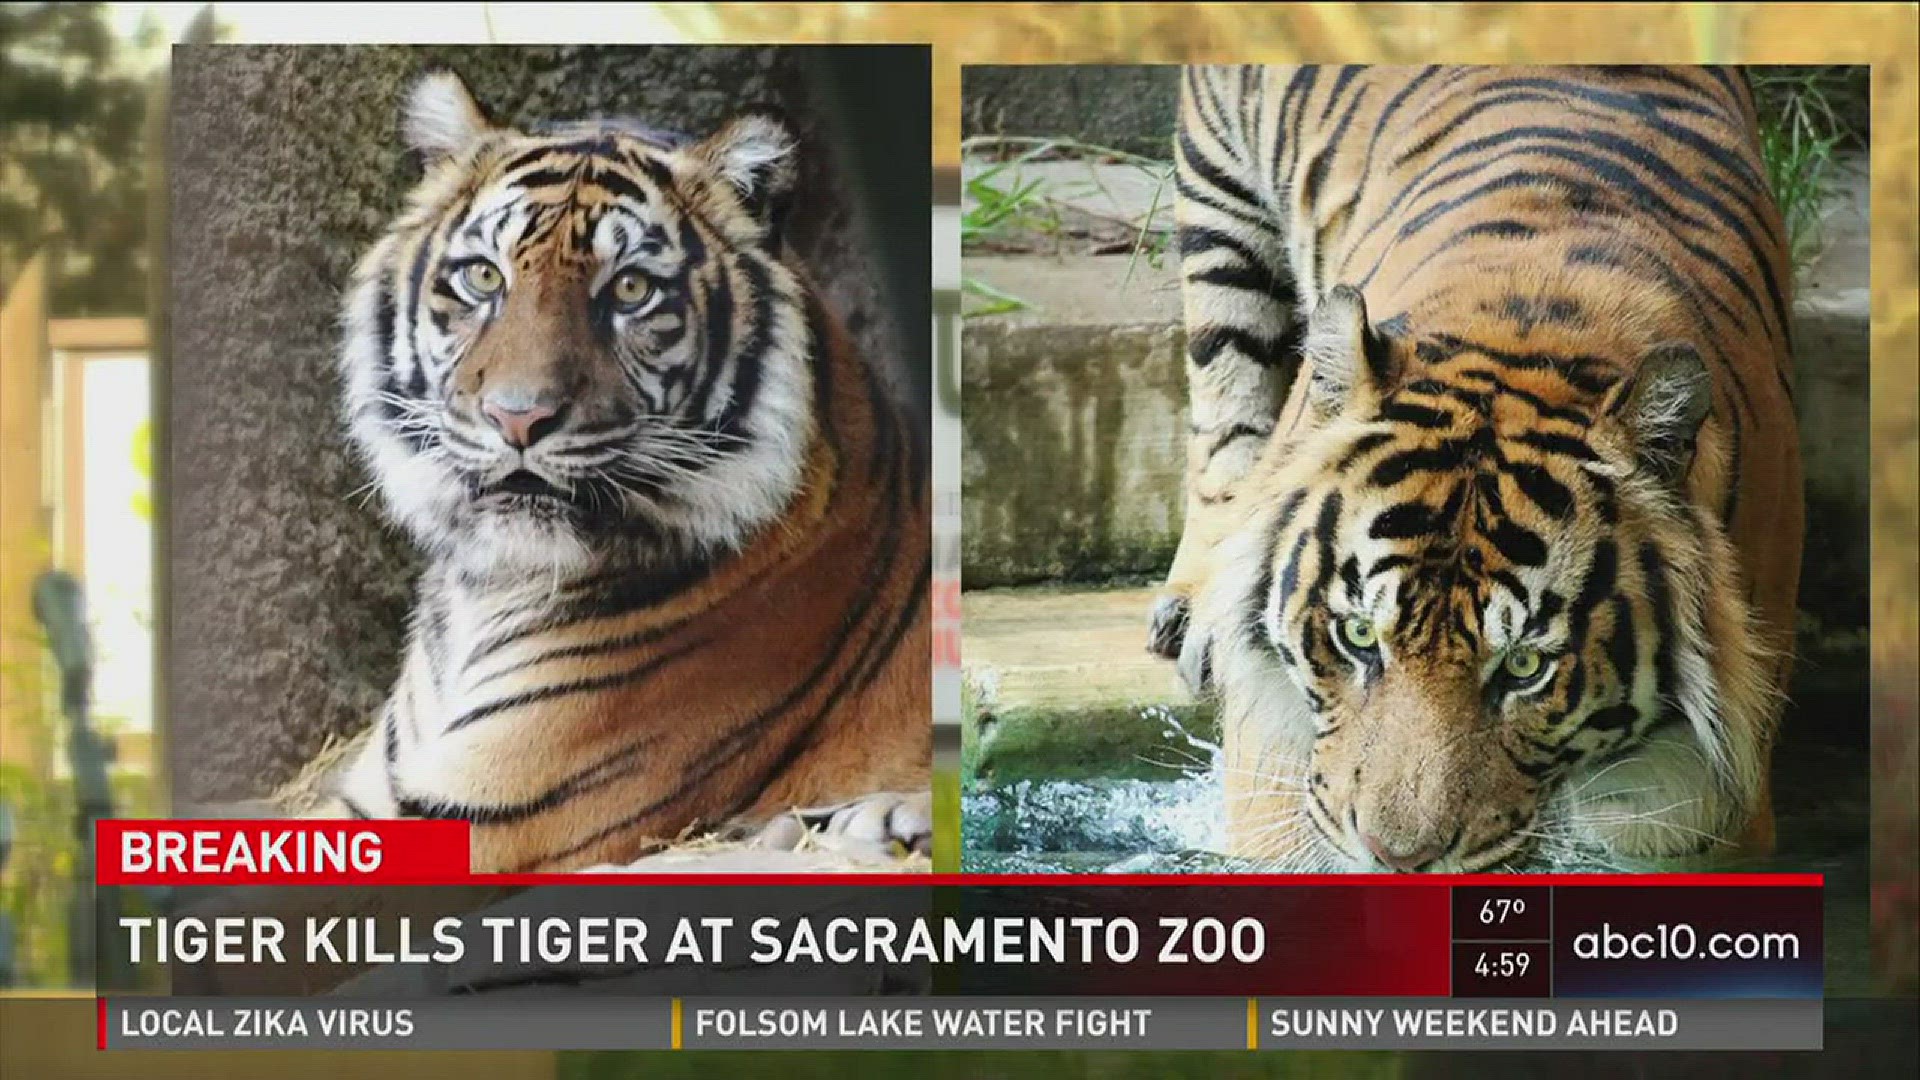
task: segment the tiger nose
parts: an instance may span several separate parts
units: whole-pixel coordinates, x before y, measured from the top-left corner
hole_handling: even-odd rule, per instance
[[[1405,854],[1397,852],[1387,843],[1371,834],[1362,834],[1361,838],[1368,851],[1384,865],[1395,872],[1408,873],[1415,872],[1439,858],[1445,853],[1445,845],[1434,843]]]
[[[515,398],[502,395],[489,395],[482,402],[481,411],[509,444],[515,448],[526,449],[558,427],[558,409],[524,398]]]

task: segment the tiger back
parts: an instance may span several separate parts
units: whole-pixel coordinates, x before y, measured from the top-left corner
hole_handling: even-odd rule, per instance
[[[1184,75],[1178,141],[1178,214],[1193,421],[1183,542],[1153,616],[1153,646],[1221,701],[1229,836],[1236,852],[1283,867],[1447,870],[1701,857],[1770,847],[1767,765],[1789,667],[1804,514],[1789,349],[1790,280],[1782,225],[1758,155],[1752,99],[1738,72],[1703,68],[1189,68]]]
[[[493,125],[455,76],[422,79],[408,102],[406,132],[427,170],[400,215],[359,266],[348,302],[343,357],[348,425],[393,517],[428,552],[401,673],[379,720],[338,780],[335,813],[469,820],[475,870],[550,871],[626,861],[696,830],[759,824],[786,811],[904,792],[911,805],[930,783],[930,645],[925,602],[931,566],[924,455],[900,406],[782,250],[780,226],[796,175],[794,137],[778,116],[748,111],[699,142],[620,120],[558,124],[530,133]],[[930,827],[892,800],[880,815],[909,844]]]

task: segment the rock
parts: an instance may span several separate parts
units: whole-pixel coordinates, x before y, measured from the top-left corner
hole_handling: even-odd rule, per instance
[[[1212,711],[1186,695],[1170,665],[1146,652],[1145,615],[1151,591],[1142,589],[1068,590],[1023,589],[970,592],[963,599],[965,673],[970,689],[963,724],[963,774],[969,781],[1003,786],[1024,779],[1049,780],[1100,777],[1151,779],[1177,776],[1209,763],[1208,743],[1218,741]]]

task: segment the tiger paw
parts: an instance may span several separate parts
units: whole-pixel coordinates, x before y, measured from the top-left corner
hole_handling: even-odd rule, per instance
[[[810,842],[829,847],[850,846],[889,853],[902,857],[912,854],[930,856],[932,847],[931,792],[880,792],[829,807],[797,808],[774,819],[761,829],[753,842],[758,846],[789,851]]]
[[[1157,593],[1150,616],[1148,648],[1151,653],[1165,659],[1178,659],[1189,625],[1191,602],[1185,594],[1173,592]]]

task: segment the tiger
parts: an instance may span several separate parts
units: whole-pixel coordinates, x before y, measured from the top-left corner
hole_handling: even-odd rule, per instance
[[[345,299],[340,364],[346,427],[388,514],[425,554],[399,675],[371,730],[332,779],[320,816],[470,821],[475,872],[554,872],[622,865],[683,837],[710,833],[752,840],[800,813],[806,833],[862,841],[897,856],[930,850],[930,529],[926,453],[893,389],[861,355],[783,239],[800,174],[796,130],[777,110],[750,106],[700,140],[628,119],[560,121],[520,130],[493,122],[458,75],[440,70],[416,79],[405,99],[402,133],[423,175],[354,271]]]
[[[1790,347],[1791,280],[1783,226],[1758,149],[1755,99],[1738,68],[1185,67],[1174,139],[1176,218],[1191,419],[1181,542],[1149,618],[1149,645],[1219,709],[1225,850],[1278,872],[1449,872],[1684,868],[1765,859],[1775,843],[1769,768],[1789,676],[1804,514]]]

